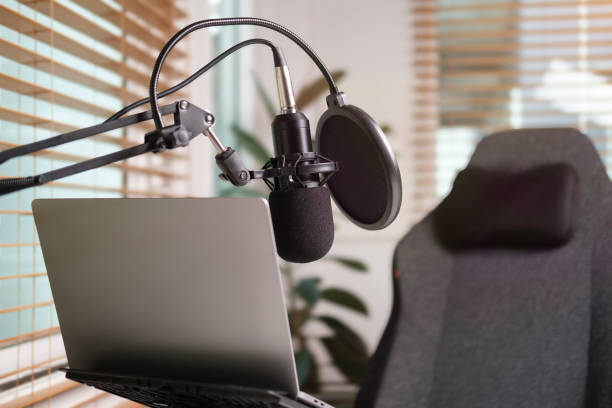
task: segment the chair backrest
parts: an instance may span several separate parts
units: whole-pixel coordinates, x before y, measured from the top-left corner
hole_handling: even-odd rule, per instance
[[[573,129],[533,129],[502,132],[484,138],[478,145],[467,167],[518,174],[542,166],[564,163],[575,171],[578,186],[571,238],[561,245],[522,247],[498,245],[490,247],[452,249],[443,244],[436,220],[442,204],[423,219],[398,244],[395,255],[394,304],[390,321],[364,379],[357,401],[357,407],[465,408],[568,407],[611,407],[612,377],[612,242],[609,222],[612,214],[612,186],[595,148],[584,135]]]

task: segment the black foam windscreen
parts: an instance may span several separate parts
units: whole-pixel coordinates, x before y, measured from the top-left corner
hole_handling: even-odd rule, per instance
[[[312,262],[325,256],[331,247],[334,239],[334,227],[331,206],[330,191],[325,187],[313,187],[311,188],[297,188],[285,190],[272,191],[269,196],[269,203],[275,236],[277,251],[280,257],[290,262],[301,263]]]
[[[363,228],[374,230],[385,228],[394,220],[398,213],[401,203],[401,178],[395,157],[380,127],[366,112],[352,105],[332,105],[322,116],[318,123],[316,137],[318,154],[339,163],[339,170],[327,183],[337,205],[350,220]]]

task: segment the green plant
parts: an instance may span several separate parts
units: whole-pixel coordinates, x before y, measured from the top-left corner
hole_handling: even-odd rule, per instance
[[[313,276],[297,280],[295,271],[291,263],[282,263],[281,270],[288,286],[287,301],[289,321],[292,335],[295,342],[295,359],[301,388],[309,392],[316,393],[321,390],[320,371],[311,349],[311,339],[306,332],[305,327],[308,322],[317,321],[329,328],[332,334],[318,339],[329,353],[333,364],[346,378],[348,383],[358,384],[368,362],[368,353],[363,338],[338,318],[328,315],[315,313],[315,308],[321,302],[327,302],[362,315],[368,315],[368,310],[363,301],[347,290],[337,287],[322,287],[320,278]],[[240,149],[249,153],[256,162],[265,163],[272,155],[257,139],[252,133],[242,128],[237,124],[233,124],[232,129]],[[328,90],[325,80],[317,80],[307,85],[297,94],[296,103],[302,109],[322,96]],[[345,257],[329,256],[323,259],[327,262],[333,262],[357,273],[367,273],[367,266],[359,260]],[[258,78],[254,76],[255,87],[270,117],[277,115],[277,109]],[[255,189],[228,187],[219,192],[223,196],[242,195],[240,196],[265,196],[265,191]],[[332,75],[337,82],[345,76],[345,71],[333,71]]]
[[[308,277],[296,280],[292,264],[286,263],[280,268],[286,278],[289,286],[288,301],[288,310],[291,333],[295,340],[295,357],[300,385],[304,390],[315,393],[320,391],[321,384],[318,367],[315,361],[311,348],[310,339],[306,332],[305,327],[308,322],[317,321],[323,324],[331,330],[332,334],[319,339],[331,357],[333,364],[346,378],[348,383],[358,384],[365,369],[368,359],[367,349],[361,337],[342,321],[329,315],[315,313],[315,307],[320,301],[328,302],[348,309],[360,314],[368,315],[367,308],[363,301],[347,290],[337,287],[330,287],[322,288],[320,278],[316,277]],[[355,259],[327,256],[324,260],[339,263],[346,266],[350,266],[351,270],[362,273],[367,271],[366,265]]]

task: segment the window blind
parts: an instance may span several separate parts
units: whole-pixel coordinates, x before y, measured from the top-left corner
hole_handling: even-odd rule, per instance
[[[99,123],[126,104],[146,96],[150,72],[159,51],[187,15],[184,3],[170,0],[1,0],[0,5],[0,151],[83,127]],[[183,150],[159,155],[148,155],[77,175],[40,187],[0,197],[0,408],[38,406],[79,407],[90,406],[137,406],[126,401],[64,379],[58,368],[67,364],[52,298],[29,203],[35,198],[102,197],[165,197],[186,194],[189,178],[186,173],[189,157]],[[27,157],[12,160],[0,166],[0,178],[29,176],[141,143],[144,133],[152,129],[152,124],[144,124],[62,146]],[[179,46],[170,56],[162,74],[160,90],[172,86],[188,75],[188,57],[184,47]],[[165,99],[167,104],[187,95],[176,94]]]
[[[612,119],[612,2],[608,0],[421,0],[412,2],[414,36],[415,104],[415,132],[418,136],[413,145],[416,181],[414,215],[419,217],[432,208],[448,190],[457,171],[463,168],[480,138],[498,130],[535,127],[576,127],[591,138],[608,168],[612,162],[610,123]]]

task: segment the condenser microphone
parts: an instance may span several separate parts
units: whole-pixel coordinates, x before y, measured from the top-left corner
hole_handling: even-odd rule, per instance
[[[334,227],[332,215],[330,192],[321,182],[319,174],[315,173],[300,174],[299,170],[313,163],[316,159],[313,149],[309,122],[305,115],[297,111],[288,70],[286,65],[276,66],[276,77],[281,109],[281,114],[276,116],[272,124],[275,157],[272,161],[275,168],[292,170],[274,179],[274,186],[269,196],[269,202],[278,255],[288,261],[298,263],[312,262],[325,256],[330,249],[334,238]]]
[[[278,255],[289,262],[303,263],[310,262],[321,258],[328,253],[334,238],[334,227],[332,215],[330,193],[327,187],[320,185],[319,175],[315,173],[302,176],[287,175],[275,178],[274,190],[268,196]],[[275,152],[275,166],[280,169],[307,166],[314,161],[314,156],[308,118],[300,112],[288,111],[277,116],[272,124]]]

